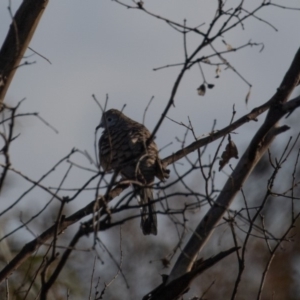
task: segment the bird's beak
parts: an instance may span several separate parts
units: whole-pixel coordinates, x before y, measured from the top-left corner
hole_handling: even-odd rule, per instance
[[[99,130],[100,128],[104,128],[104,123],[102,118],[100,123],[96,128],[96,130]]]

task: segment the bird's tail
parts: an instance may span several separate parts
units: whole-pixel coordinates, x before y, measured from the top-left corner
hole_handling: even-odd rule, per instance
[[[149,234],[157,235],[157,218],[155,208],[155,204],[152,202],[153,198],[153,192],[152,188],[144,188],[138,187],[137,186],[136,191],[140,198],[140,205],[142,205],[141,210],[141,227],[144,235],[151,235]]]

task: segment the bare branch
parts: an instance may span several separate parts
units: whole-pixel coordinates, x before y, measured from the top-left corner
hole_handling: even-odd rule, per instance
[[[273,141],[278,132],[274,127],[280,119],[286,114],[286,110],[280,104],[287,102],[288,98],[294,89],[298,84],[300,77],[300,47],[278,90],[270,101],[271,107],[265,121],[253,138],[244,154],[229,178],[226,183],[212,208],[208,211],[195,230],[193,234],[180,255],[167,281],[170,282],[190,271],[199,252],[203,247],[213,232],[216,226],[243,185],[250,173]]]
[[[0,51],[0,82],[3,82],[0,85],[0,104],[4,101],[5,96],[17,68],[29,44],[37,26],[44,11],[48,4],[49,0],[24,0],[16,13],[14,17],[8,33]]]

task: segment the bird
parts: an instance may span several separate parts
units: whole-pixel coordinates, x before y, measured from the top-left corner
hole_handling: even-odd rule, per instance
[[[128,117],[120,111],[116,109],[110,109],[103,113],[100,123],[98,127],[104,128],[101,136],[99,140],[99,155],[100,165],[104,172],[114,171],[120,173],[123,179],[132,180],[132,184],[135,193],[141,206],[141,227],[144,235],[157,235],[157,219],[153,195],[153,190],[152,186],[156,176],[159,180],[164,181],[169,177],[169,171],[163,164],[159,157],[157,145],[153,140],[149,131],[144,125],[133,120]]]

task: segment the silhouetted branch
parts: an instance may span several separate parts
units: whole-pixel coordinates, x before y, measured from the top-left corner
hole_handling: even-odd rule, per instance
[[[253,169],[270,145],[278,133],[282,132],[290,128],[285,125],[279,129],[275,127],[277,123],[287,112],[282,105],[287,102],[290,95],[294,89],[298,84],[300,77],[300,47],[292,63],[276,93],[269,102],[270,110],[267,115],[265,121],[257,132],[253,138],[244,154],[230,176],[214,204],[210,210],[206,214],[198,225],[195,231],[184,248],[171,272],[168,281],[172,281],[182,276],[191,270],[198,253],[203,247],[213,232],[216,226],[241,188]]]
[[[165,274],[163,277],[163,283],[158,287],[143,297],[143,300],[176,300],[185,293],[186,293],[194,279],[206,270],[211,267],[218,262],[232,253],[238,251],[239,247],[234,247],[230,249],[222,252],[221,252],[215,256],[209,258],[203,261],[203,259],[200,259],[195,262],[192,270],[181,276],[172,281],[169,280]]]
[[[0,51],[0,104],[4,101],[5,96],[13,77],[22,58],[29,44],[37,26],[49,0],[24,0],[14,16],[8,33]]]

